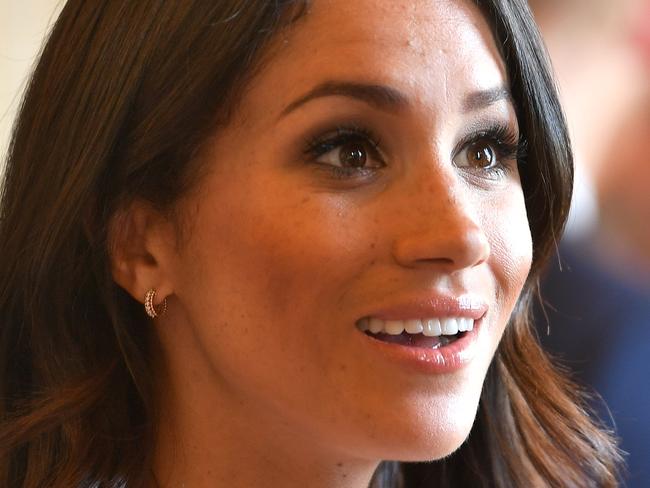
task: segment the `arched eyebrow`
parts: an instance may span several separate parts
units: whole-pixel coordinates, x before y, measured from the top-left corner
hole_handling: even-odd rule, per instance
[[[331,96],[342,96],[360,100],[379,109],[387,111],[397,111],[408,106],[408,98],[398,90],[384,85],[368,84],[348,82],[330,81],[318,85],[314,88],[288,105],[281,113],[280,118],[285,116],[299,107],[314,99]]]
[[[334,81],[327,81],[317,86],[288,105],[280,114],[280,119],[301,106],[315,99],[331,96],[342,96],[360,100],[380,110],[396,112],[409,106],[409,98],[397,89],[384,85]],[[463,102],[463,112],[475,111],[488,106],[502,100],[512,103],[512,97],[510,91],[504,87],[498,87],[490,89],[476,91],[467,95]]]
[[[512,104],[513,100],[511,93],[506,87],[497,87],[486,90],[481,90],[470,93],[465,99],[463,103],[463,109],[465,113],[475,111],[486,107],[500,101],[504,100]]]

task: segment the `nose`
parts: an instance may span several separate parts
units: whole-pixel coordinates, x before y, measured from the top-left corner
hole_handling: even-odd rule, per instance
[[[448,180],[430,184],[428,189],[423,185],[419,185],[422,189],[409,197],[417,199],[407,203],[409,210],[400,226],[401,230],[394,241],[393,254],[396,261],[404,267],[433,267],[449,273],[477,266],[487,261],[491,251],[489,241],[484,229],[479,223],[468,194],[472,189],[462,189],[464,185]]]

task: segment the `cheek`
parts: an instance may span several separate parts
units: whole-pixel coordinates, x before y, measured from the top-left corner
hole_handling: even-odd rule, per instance
[[[356,245],[355,230],[340,225],[343,219],[343,210],[336,207],[339,202],[318,201],[314,202],[306,197],[297,201],[279,198],[257,203],[248,208],[241,209],[236,221],[255,221],[254,225],[237,225],[230,229],[229,241],[226,245],[230,254],[228,261],[222,261],[222,265],[227,267],[227,275],[233,275],[240,286],[256,297],[255,307],[262,305],[275,316],[292,315],[317,307],[319,294],[326,289],[329,296],[344,288],[344,275],[349,275],[349,266],[353,265]]]
[[[268,414],[297,422],[306,431],[319,428],[310,416],[327,420],[330,426],[341,424],[340,405],[332,403],[331,399],[340,397],[342,392],[369,391],[368,383],[355,374],[349,336],[357,333],[349,316],[347,294],[353,289],[373,249],[366,236],[367,231],[349,220],[360,220],[339,196],[310,196],[295,190],[270,191],[267,185],[266,191],[251,191],[248,198],[229,208],[226,197],[203,204],[193,239],[184,255],[188,268],[183,271],[182,297],[193,334],[212,375],[215,397],[223,398],[222,392],[234,393],[233,398],[242,399],[246,408],[265,408]],[[357,407],[368,402],[364,397],[349,400]]]
[[[204,201],[192,235],[193,241],[185,252],[181,301],[186,303],[191,322],[204,343],[214,347],[210,355],[216,360],[238,356],[256,355],[260,363],[273,363],[274,370],[286,363],[272,356],[275,351],[293,356],[293,366],[302,362],[307,369],[320,360],[312,354],[327,349],[329,336],[314,326],[308,335],[303,331],[319,318],[336,314],[337,296],[343,296],[354,266],[360,265],[355,246],[361,245],[357,229],[339,225],[347,216],[340,199],[310,196],[293,188],[272,188],[262,182],[245,189],[246,199],[241,199],[242,189],[230,196],[224,190],[218,198]],[[309,345],[312,356],[300,353],[307,350]],[[251,331],[247,337],[241,335],[244,330]],[[222,350],[222,344],[229,344],[227,350]],[[229,368],[225,361],[220,367]]]
[[[496,282],[496,297],[504,320],[507,320],[519,296],[528,276],[532,261],[532,240],[522,191],[513,192],[496,206],[490,206],[499,210],[485,215],[486,228],[491,247],[490,263]]]

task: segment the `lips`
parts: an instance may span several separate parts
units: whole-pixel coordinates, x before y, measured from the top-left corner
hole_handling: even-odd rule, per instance
[[[450,296],[446,295],[430,295],[419,299],[404,300],[397,304],[376,310],[357,320],[356,327],[365,337],[363,349],[378,357],[382,357],[393,363],[401,364],[413,370],[430,374],[449,373],[462,368],[471,361],[480,348],[486,333],[482,325],[488,309],[486,302],[473,295]]]

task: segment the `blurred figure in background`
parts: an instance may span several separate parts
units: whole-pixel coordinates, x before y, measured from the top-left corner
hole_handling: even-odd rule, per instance
[[[628,456],[627,487],[650,487],[650,153],[646,146],[650,136],[650,3],[646,0],[561,0],[530,0],[541,26],[557,75],[573,139],[576,164],[574,204],[565,239],[560,245],[558,261],[549,269],[542,290],[546,311],[538,310],[539,334],[543,345],[574,371],[576,379],[603,397],[594,401],[594,408],[616,431]]]

